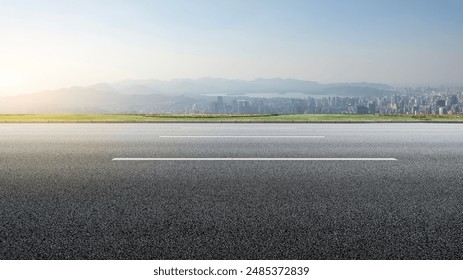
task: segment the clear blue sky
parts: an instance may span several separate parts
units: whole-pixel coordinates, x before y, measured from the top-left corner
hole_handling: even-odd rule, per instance
[[[213,77],[252,79],[259,77],[297,78],[322,82],[352,82],[356,81],[381,82],[397,85],[463,84],[463,1],[448,0],[434,1],[373,1],[295,1],[267,1],[247,0],[212,1],[84,0],[77,1],[57,0],[0,0],[0,94],[15,93],[125,79],[151,78],[162,79]]]

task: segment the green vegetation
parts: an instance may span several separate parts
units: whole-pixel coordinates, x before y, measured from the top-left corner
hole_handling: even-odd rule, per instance
[[[274,115],[266,114],[256,115],[252,114],[234,115],[202,114],[4,114],[0,116],[0,122],[7,123],[32,123],[36,122],[41,123],[54,122],[58,123],[63,122],[142,122],[219,122],[255,122],[293,122],[291,121],[300,122],[308,121],[315,122],[321,121],[332,122],[337,122],[362,121],[366,122],[383,121],[410,121],[463,122],[463,114],[453,115],[359,115],[337,114],[309,114],[287,115]]]

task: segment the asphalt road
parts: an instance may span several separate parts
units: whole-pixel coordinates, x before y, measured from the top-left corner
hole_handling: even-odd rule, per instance
[[[463,125],[459,124],[0,124],[0,259],[463,259]],[[221,161],[115,161],[114,158],[225,158]],[[389,161],[344,160],[272,161],[279,158],[396,158]],[[228,160],[231,158],[266,158],[270,160]]]

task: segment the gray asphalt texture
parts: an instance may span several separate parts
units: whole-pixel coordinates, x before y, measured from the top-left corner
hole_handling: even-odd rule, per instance
[[[463,259],[463,124],[0,124],[0,259]],[[111,161],[117,157],[393,157],[398,161],[282,161],[278,162],[262,161],[143,162]],[[320,135],[326,138],[159,138],[162,135]]]

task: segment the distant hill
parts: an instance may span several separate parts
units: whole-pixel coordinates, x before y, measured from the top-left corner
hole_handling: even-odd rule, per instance
[[[249,81],[241,80],[233,80],[214,78],[204,78],[196,80],[186,79],[180,79],[168,81],[150,80],[127,80],[114,83],[101,83],[86,87],[73,87],[64,89],[0,98],[0,113],[148,113],[183,112],[185,107],[197,103],[207,104],[210,99],[207,95],[243,95],[255,93],[265,93],[260,95],[264,97],[266,93],[278,93],[281,97],[285,97],[285,93],[300,93],[304,96],[315,95],[320,96],[378,96],[392,94],[391,87],[383,84],[369,83],[323,84],[311,81],[278,78],[270,79],[261,78]]]
[[[351,97],[374,96],[383,96],[391,93],[390,90],[385,90],[372,87],[350,86],[342,85],[344,86],[336,86],[323,88],[321,91],[323,95],[334,96],[332,95],[339,96]]]
[[[139,94],[146,94],[150,88],[152,92],[172,95],[176,95],[180,94],[189,95],[214,94],[229,95],[234,95],[252,93],[277,93],[298,92],[310,94],[311,93],[323,94],[326,89],[333,88],[370,88],[385,91],[391,90],[390,86],[384,84],[370,83],[355,83],[333,84],[321,84],[316,82],[292,79],[282,79],[280,78],[266,79],[261,78],[249,81],[241,80],[232,80],[216,78],[202,78],[197,80],[185,79],[181,79],[169,81],[149,80],[129,80],[105,85],[123,94],[132,94],[138,90]],[[326,92],[335,94],[332,89]]]
[[[164,96],[154,94],[146,95],[126,95],[113,91],[104,91],[91,88],[76,87],[71,88],[37,93],[6,97],[0,99],[0,113],[7,114],[19,113],[17,114],[66,113],[80,114],[89,113],[149,113],[160,110],[164,107],[173,105],[171,99]]]

